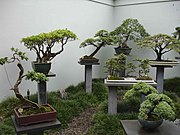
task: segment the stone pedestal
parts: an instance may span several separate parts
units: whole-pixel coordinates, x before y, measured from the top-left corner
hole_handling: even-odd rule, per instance
[[[37,84],[38,90],[38,104],[42,105],[43,104],[47,104],[47,82],[40,82]],[[50,77],[55,77],[56,75],[51,72],[50,72],[45,76]]]
[[[17,125],[17,124],[15,120],[15,116],[13,116],[15,115],[11,116],[11,118],[13,122],[15,129],[15,130],[17,134],[17,135],[21,135],[25,134],[30,135],[44,135],[44,131],[47,130],[55,128],[59,128],[61,126],[61,122],[60,124],[59,120],[55,119],[57,120],[49,122],[37,123],[39,124],[34,124],[27,126],[21,126]]]
[[[84,65],[85,67],[85,86],[86,92],[90,94],[91,92],[92,94],[92,65],[99,65],[98,60],[99,59],[82,59],[79,61],[77,62],[81,65]]]
[[[164,87],[163,88],[164,82],[164,72],[165,68],[172,68],[172,67],[177,65],[180,63],[176,61],[152,61],[151,59],[150,64],[152,67],[156,67],[156,75],[157,89],[159,93],[163,93]]]
[[[132,86],[138,82],[141,81],[145,82],[150,85],[155,86],[156,86],[156,82],[148,80],[147,81],[143,80],[109,80],[105,79],[104,83],[105,81],[105,83],[108,87],[109,92],[108,93],[108,114],[112,115],[117,114],[117,87],[122,86]]]

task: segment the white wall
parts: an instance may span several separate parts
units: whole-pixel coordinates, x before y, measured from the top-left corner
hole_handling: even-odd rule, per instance
[[[82,49],[79,48],[80,43],[86,39],[93,36],[99,29],[106,29],[110,31],[119,25],[125,19],[130,18],[136,18],[143,24],[150,34],[163,33],[171,34],[176,26],[179,26],[180,22],[180,1],[172,2],[156,3],[125,6],[124,4],[129,4],[149,1],[151,0],[116,0],[114,4],[112,0],[96,0],[111,5],[116,4],[115,8],[109,6],[87,0],[0,0],[0,40],[1,46],[0,53],[0,57],[6,56],[10,56],[11,52],[9,50],[12,46],[20,48],[25,51],[30,59],[29,62],[24,63],[26,69],[31,71],[31,66],[30,61],[35,59],[34,53],[29,51],[19,42],[21,38],[35,34],[51,31],[51,30],[67,28],[76,33],[79,38],[79,40],[68,43],[63,53],[56,57],[53,61],[52,72],[57,74],[55,78],[51,78],[48,84],[48,90],[64,89],[71,84],[76,84],[79,82],[84,80],[84,67],[78,64],[77,62],[80,57],[86,54],[90,54],[93,48],[90,47]],[[93,77],[105,77],[103,67],[106,60],[114,55],[113,47],[106,47],[101,49],[97,56],[100,59],[101,65],[97,66],[93,66]],[[0,65],[0,100],[4,99],[8,96],[13,95],[13,92],[8,89],[12,88],[10,87],[6,76],[4,67]],[[132,53],[132,57],[147,58],[154,56],[153,51],[145,49],[142,54],[142,50],[133,49]],[[24,81],[20,88],[24,95],[29,88],[32,93],[36,92],[36,82]],[[18,70],[13,63],[13,65],[6,65],[11,83],[13,84],[17,76]],[[176,68],[166,70],[165,78],[177,76],[180,76],[179,71],[180,66],[174,67]],[[171,53],[165,56],[172,59],[178,53]],[[155,78],[155,69],[151,68],[151,75]],[[129,42],[130,45],[135,46],[132,42]],[[123,4],[124,6],[118,6]]]
[[[180,1],[172,2],[155,3],[131,5],[131,4],[138,3],[146,2],[161,1],[162,0],[116,0],[116,8],[115,13],[116,17],[115,22],[115,27],[119,26],[122,22],[122,20],[129,18],[134,18],[138,19],[141,24],[145,27],[148,32],[152,35],[160,33],[163,33],[171,35],[171,33],[175,31],[174,27],[180,26]],[[155,59],[155,56],[152,50],[148,49],[139,50],[137,49],[135,44],[131,42],[129,44],[134,48],[131,53],[133,57],[144,58]],[[172,78],[170,77],[180,76],[180,65],[171,69],[171,68],[165,70],[165,78]],[[164,58],[174,59],[175,56],[179,56],[179,54],[175,52],[171,52],[173,53],[169,53],[165,54]],[[150,74],[155,80],[155,68],[151,68]]]
[[[79,40],[68,43],[66,47],[64,52],[55,58],[52,62],[52,72],[56,74],[56,78],[51,78],[48,83],[48,90],[52,90],[63,89],[72,84],[76,84],[79,82],[84,80],[84,67],[77,63],[78,59],[83,55],[91,53],[91,48],[80,49],[79,46],[81,42],[88,38],[93,36],[98,30],[102,29],[113,30],[113,12],[112,7],[103,5],[85,0],[12,0],[0,0],[0,40],[1,46],[0,53],[0,57],[6,56],[10,56],[11,52],[9,50],[12,46],[17,47],[24,51],[26,51],[30,61],[23,64],[27,70],[31,70],[30,62],[35,59],[35,54],[26,49],[19,41],[24,37],[29,36],[43,32],[48,32],[52,30],[59,29],[68,28],[78,35]],[[0,100],[4,99],[8,96],[13,95],[13,92],[9,90],[10,88],[3,66],[0,66]],[[21,87],[22,94],[25,94],[28,88],[33,93],[37,91],[36,88],[36,82],[24,81]],[[6,65],[10,79],[11,83],[13,84],[17,76],[18,70],[15,66],[15,64],[11,65]],[[97,70],[93,72],[93,77],[98,77],[102,76],[103,71],[101,66],[96,66],[92,68]],[[108,56],[105,57],[100,55],[96,55],[102,60],[99,61],[104,61]],[[109,48],[103,48],[100,52],[104,51],[107,52]]]

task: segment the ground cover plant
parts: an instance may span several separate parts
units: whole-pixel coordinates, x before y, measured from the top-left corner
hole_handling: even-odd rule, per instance
[[[93,107],[98,109],[97,113],[94,114],[91,119],[92,119],[91,124],[86,133],[88,135],[125,135],[123,128],[119,120],[128,119],[137,119],[140,102],[139,96],[132,99],[126,100],[121,99],[127,88],[118,88],[124,90],[120,92],[118,99],[120,99],[118,103],[118,115],[108,115],[107,110],[108,106],[107,95],[107,88],[104,84],[102,79],[94,79],[93,82],[93,94],[86,94],[84,87],[86,83],[82,82],[77,85],[76,86],[72,85],[66,88],[67,96],[65,99],[61,98],[59,91],[48,92],[48,102],[57,110],[58,114],[58,119],[62,122],[62,127],[58,129],[54,130],[47,131],[46,134],[49,135],[60,133],[62,129],[66,129],[68,127],[68,123],[70,123],[72,119],[80,115],[85,109]],[[20,105],[19,99],[13,98],[8,98],[0,103],[0,135],[11,135],[15,134],[13,124],[10,117],[13,113],[12,111],[15,106]],[[180,108],[180,98],[174,93],[170,91],[166,91],[166,93],[174,102],[176,108]],[[30,100],[37,102],[37,94],[35,94],[30,96]],[[180,109],[176,109],[176,117],[180,119]]]

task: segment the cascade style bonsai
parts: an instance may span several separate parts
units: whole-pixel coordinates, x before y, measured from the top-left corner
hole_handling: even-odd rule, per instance
[[[166,119],[164,120],[174,121],[176,119],[176,115],[175,114],[176,109],[173,102],[167,95],[163,94],[152,93],[147,96],[146,95],[146,100],[143,102],[142,102],[140,106],[138,118],[142,120],[148,120],[155,121],[153,120]]]
[[[157,61],[161,61],[163,60],[162,57],[164,54],[170,52],[172,50],[178,51],[179,53],[180,49],[180,41],[179,41],[175,38],[166,34],[158,34],[156,35],[147,37],[140,41],[139,41],[137,45],[139,45],[141,47],[146,47],[150,48],[154,51],[156,55],[156,59]]]
[[[40,33],[40,34],[27,37],[24,38],[23,37],[21,41],[27,49],[34,51],[36,54],[36,62],[39,63],[47,63],[49,62],[64,51],[64,47],[69,41],[73,41],[77,39],[77,37],[72,31],[65,29],[60,29],[45,33]],[[54,49],[55,48],[57,49]]]
[[[142,38],[146,37],[150,35],[148,34],[143,26],[143,25],[140,24],[137,19],[134,19],[130,18],[125,20],[124,20],[122,24],[115,29],[115,30],[110,33],[114,36],[115,36],[115,38],[114,45],[118,46],[117,49],[120,48],[131,48],[127,45],[127,41],[129,40],[133,40],[131,41],[137,42],[139,40],[144,39]],[[126,55],[128,55],[127,53]]]
[[[84,56],[84,58],[93,58],[101,48],[106,46],[108,45],[112,45],[112,44],[114,40],[113,36],[110,35],[108,31],[104,30],[101,30],[97,32],[93,38],[89,38],[82,42],[80,46],[81,49],[81,47],[94,46],[95,48],[95,50],[89,55]]]
[[[22,64],[21,61],[27,61],[28,59],[25,53],[20,51],[19,49],[15,48],[11,48],[12,53],[13,51],[12,57],[6,57],[0,58],[0,65],[8,64],[13,63],[17,63],[17,66],[19,70],[19,74],[15,83],[13,87],[14,88],[11,88],[14,92],[17,98],[21,100],[21,101],[27,105],[38,108],[41,108],[41,106],[34,102],[33,102],[30,100],[24,97],[23,96],[20,92],[19,87],[19,86],[21,83],[23,79],[24,78],[32,81],[36,81],[38,82],[42,81],[46,81],[48,80],[46,76],[45,75],[41,73],[37,73],[33,71],[28,71],[28,73],[26,74],[24,74],[24,69]]]

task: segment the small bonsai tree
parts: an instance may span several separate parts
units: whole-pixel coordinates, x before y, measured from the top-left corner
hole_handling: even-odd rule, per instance
[[[175,30],[177,31],[173,33],[174,37],[179,40],[180,40],[180,27],[176,27]]]
[[[132,62],[128,62],[130,63],[127,63],[126,67],[127,71],[126,69],[127,73],[126,71],[126,76],[132,76],[130,74],[134,73],[135,71],[136,73],[136,68],[137,68]]]
[[[172,50],[180,51],[180,41],[179,41],[173,37],[166,34],[158,34],[156,35],[147,37],[140,41],[139,41],[137,45],[139,45],[141,47],[146,47],[150,48],[154,51],[156,55],[156,59],[157,61],[161,61],[162,59],[162,55],[164,55],[166,53],[171,51]]]
[[[90,58],[94,57],[95,53],[96,55],[97,53],[101,48],[106,46],[108,45],[112,45],[112,44],[114,40],[114,38],[108,33],[109,32],[105,30],[101,30],[99,31],[95,34],[94,38],[89,38],[85,40],[85,41],[81,43],[80,48],[82,47],[93,46],[96,48],[90,55],[86,56],[86,57]]]
[[[31,37],[22,38],[21,42],[23,43],[25,47],[31,51],[31,50],[35,52],[36,54],[36,62],[39,63],[45,63],[49,62],[53,59],[58,55],[64,51],[64,47],[67,43],[67,42],[76,40],[77,38],[77,37],[74,33],[69,30],[65,29],[58,29],[60,30],[56,30],[46,33],[41,33],[37,35],[29,36]],[[55,47],[56,49],[56,51],[54,53],[53,50]],[[58,45],[60,46],[57,46]],[[57,49],[58,48],[60,49]]]
[[[29,80],[30,79],[31,81],[35,81],[39,82],[42,81],[46,81],[48,80],[46,76],[45,75],[41,73],[37,73],[33,71],[30,72],[30,71],[26,74],[24,74],[24,69],[21,63],[21,61],[27,61],[28,59],[24,52],[19,51],[19,49],[15,48],[11,48],[12,53],[13,51],[12,57],[9,58],[7,57],[0,58],[0,65],[3,65],[7,63],[12,63],[17,62],[17,66],[19,69],[19,74],[17,79],[13,87],[14,88],[11,88],[14,92],[17,98],[21,100],[24,103],[31,106],[40,108],[41,106],[36,103],[29,100],[24,97],[23,96],[20,92],[19,90],[19,86],[21,83],[23,79],[24,78]]]
[[[130,40],[132,40],[136,42],[139,40],[140,40],[149,35],[146,31],[144,27],[139,23],[137,19],[134,19],[130,18],[125,20],[124,20],[122,24],[113,31],[111,33],[114,37],[115,35],[115,45],[116,45],[122,48],[129,48],[128,44],[127,46],[127,41]]]
[[[105,70],[108,74],[108,79],[117,80],[115,79],[119,80],[117,79],[122,79],[122,76],[120,76],[120,72],[124,70],[125,68],[125,63],[124,65],[127,56],[123,54],[121,54],[117,56],[107,60],[107,63],[106,61],[104,68],[105,66]]]
[[[142,103],[140,107],[139,112],[138,118],[144,120],[156,120],[163,119],[171,121],[174,121],[176,116],[175,114],[175,110],[176,110],[173,102],[167,95],[163,94],[152,93],[147,96],[145,101],[143,102]]]
[[[135,96],[140,97],[140,94],[142,94],[146,96],[152,93],[157,93],[157,91],[153,86],[149,85],[144,82],[139,82],[135,84],[134,84],[132,88],[132,89],[129,90],[124,94],[123,99],[129,99]]]
[[[149,63],[149,59],[136,59],[136,61],[137,61],[141,64],[138,65],[139,69],[139,77],[136,79],[141,80],[152,80],[151,76],[150,78],[149,76],[150,75],[148,75],[150,70]]]

